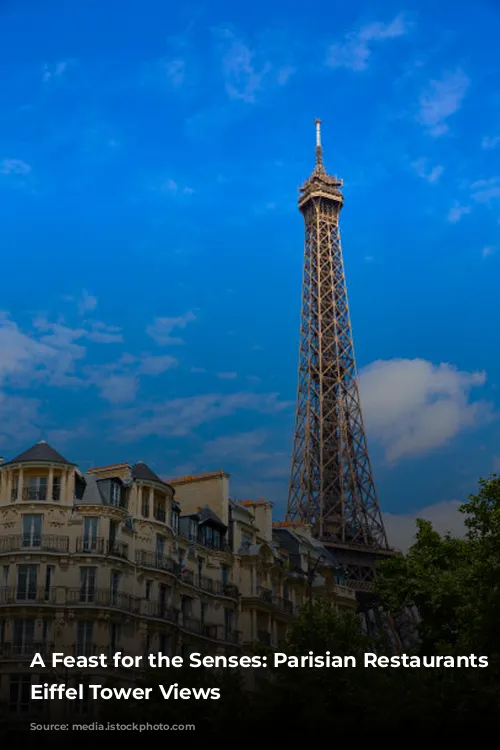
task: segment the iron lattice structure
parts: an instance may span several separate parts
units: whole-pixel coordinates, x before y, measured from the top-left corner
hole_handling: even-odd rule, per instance
[[[300,189],[299,208],[305,220],[305,241],[297,406],[293,456],[286,520],[310,524],[315,537],[332,549],[357,588],[370,588],[376,558],[389,552],[386,534],[378,502],[368,453],[360,403],[339,227],[339,214],[343,205],[342,180],[327,174],[323,165],[320,129],[320,121],[316,121],[316,165],[312,174]]]

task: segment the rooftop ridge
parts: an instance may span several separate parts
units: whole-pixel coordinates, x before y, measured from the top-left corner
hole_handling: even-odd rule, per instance
[[[130,464],[127,462],[121,463],[99,467],[95,467],[87,470],[87,473],[90,474],[100,471],[105,471],[113,469],[117,469],[130,468]]]
[[[171,478],[166,480],[170,484],[181,482],[192,481],[196,481],[202,479],[208,479],[213,478],[219,476],[227,476],[227,472],[221,469],[209,472],[204,472],[197,474],[185,475]]]

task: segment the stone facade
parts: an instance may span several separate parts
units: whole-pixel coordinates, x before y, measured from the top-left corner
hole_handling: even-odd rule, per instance
[[[31,673],[30,664],[35,653],[50,654],[56,652],[79,655],[121,652],[132,655],[155,653],[188,655],[192,651],[211,653],[235,653],[256,644],[277,648],[302,603],[316,590],[333,598],[341,608],[356,608],[355,592],[341,583],[341,572],[330,555],[313,540],[307,527],[272,522],[272,504],[263,500],[236,502],[229,497],[229,476],[224,471],[163,481],[146,464],[122,464],[93,469],[84,474],[43,441],[0,467],[0,664],[0,704],[19,714],[29,710],[30,682],[40,680],[72,684],[68,672],[49,670],[41,678]]]

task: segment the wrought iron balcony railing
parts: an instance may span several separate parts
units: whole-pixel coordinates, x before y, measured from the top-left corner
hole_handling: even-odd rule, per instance
[[[32,658],[37,653],[42,654],[42,656],[51,654],[54,650],[54,643],[40,642],[32,640],[15,640],[12,642],[4,642],[0,643],[0,657],[6,659],[13,659]]]
[[[165,555],[153,552],[149,552],[145,550],[138,550],[136,553],[136,564],[140,566],[154,568],[172,573],[174,575],[179,575],[179,564],[171,558]]]
[[[29,585],[20,585],[9,587],[0,587],[0,605],[4,605],[21,604],[25,605],[38,604],[54,604],[54,593],[52,589],[48,588]]]
[[[272,590],[262,587],[257,587],[256,593],[258,598],[267,603],[272,604],[273,602],[273,595]]]
[[[69,553],[69,536],[45,535],[22,534],[20,535],[11,535],[0,538],[0,554],[4,553],[22,551],[33,551]]]
[[[143,602],[143,609],[145,616],[165,620],[174,624],[178,624],[179,618],[179,610],[175,609],[167,602],[147,600]]]
[[[80,554],[85,554],[108,555],[128,559],[128,544],[115,540],[106,539],[99,537],[92,538],[84,537],[79,537],[76,541],[76,552]]]
[[[126,611],[134,614],[138,614],[140,610],[140,600],[136,597],[124,592],[114,591],[111,589],[98,589],[91,586],[82,586],[77,588],[71,588],[66,590],[66,604],[72,606],[110,607]]]

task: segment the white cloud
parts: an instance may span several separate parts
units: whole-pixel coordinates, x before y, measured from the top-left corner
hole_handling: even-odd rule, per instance
[[[361,371],[359,381],[364,416],[368,430],[384,447],[387,460],[392,462],[411,455],[423,454],[446,443],[466,428],[472,427],[490,416],[491,406],[484,401],[470,402],[470,390],[485,385],[486,375],[480,372],[470,373],[461,371],[446,363],[435,365],[424,360],[395,359],[387,361],[376,361]]]
[[[32,170],[31,166],[25,162],[21,160],[15,159],[4,159],[0,164],[0,174],[9,175],[25,175],[29,174]]]
[[[403,16],[399,15],[389,23],[374,22],[366,25],[357,31],[348,33],[342,42],[331,45],[328,50],[326,64],[330,67],[342,67],[354,71],[364,71],[368,66],[368,60],[372,52],[373,43],[389,40],[404,36],[408,33],[410,26]]]
[[[458,223],[463,216],[470,214],[471,210],[470,206],[462,206],[457,204],[451,208],[447,216],[447,220],[451,223]]]
[[[194,313],[190,311],[184,315],[175,318],[157,317],[154,321],[146,330],[147,335],[154,339],[157,344],[162,346],[183,343],[182,339],[170,336],[176,328],[184,329],[188,324],[196,319]]]
[[[145,403],[116,415],[119,425],[116,434],[116,440],[131,441],[150,436],[182,436],[190,434],[199,426],[234,414],[243,410],[247,410],[265,414],[279,413],[291,406],[288,402],[279,401],[278,394],[258,394],[247,392],[239,392],[231,394],[204,394],[151,404]]]
[[[495,176],[490,178],[478,180],[472,183],[470,187],[473,200],[478,203],[487,204],[491,203],[491,201],[500,197],[500,176]]]
[[[117,374],[111,374],[99,379],[99,387],[101,398],[111,403],[127,403],[135,400],[139,385],[137,378],[133,375]]]
[[[437,181],[444,171],[444,167],[440,165],[431,168],[428,166],[428,162],[426,158],[421,158],[411,164],[415,171],[418,176],[424,179],[430,183],[433,183]]]
[[[66,72],[71,62],[70,60],[64,60],[58,62],[51,66],[47,64],[43,65],[42,79],[45,84],[52,80],[62,78]]]
[[[460,69],[444,74],[440,79],[432,80],[427,88],[420,97],[418,119],[427,129],[430,135],[438,137],[450,131],[447,120],[459,110],[470,85],[470,79]]]
[[[98,302],[97,298],[89,294],[88,290],[83,290],[81,298],[78,304],[78,312],[82,315],[88,312],[90,312],[96,309]]]
[[[286,64],[276,64],[270,60],[271,53],[266,44],[261,44],[260,48],[253,48],[242,38],[229,28],[218,28],[212,30],[218,45],[225,91],[229,99],[242,101],[246,103],[255,103],[259,94],[266,90],[286,85],[295,71],[293,66]]]
[[[235,372],[220,372],[216,374],[219,379],[231,380],[237,378],[237,373]]]
[[[482,258],[486,258],[492,255],[496,252],[496,248],[492,246],[487,246],[482,249]]]
[[[500,136],[491,137],[485,136],[482,140],[481,145],[483,149],[490,150],[497,148],[500,144]]]
[[[168,355],[162,356],[144,356],[137,371],[141,374],[150,375],[158,375],[177,366],[178,360],[173,357]]]
[[[455,537],[463,537],[466,531],[463,516],[458,509],[462,503],[456,502],[442,502],[434,505],[425,507],[410,514],[398,514],[384,513],[383,516],[389,543],[393,547],[404,552],[408,551],[409,547],[415,542],[416,526],[416,519],[421,518],[432,522],[436,531],[442,535],[448,532]]]

